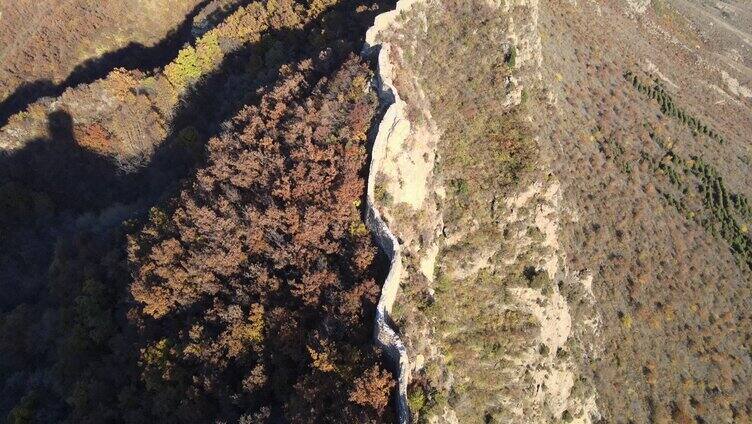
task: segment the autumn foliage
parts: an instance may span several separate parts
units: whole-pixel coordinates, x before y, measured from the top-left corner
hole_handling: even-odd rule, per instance
[[[393,380],[382,368],[370,342],[375,305],[379,294],[375,247],[361,220],[367,133],[378,103],[367,87],[369,69],[353,57],[331,79],[323,78],[312,88],[307,84],[318,71],[309,61],[283,69],[284,80],[262,98],[260,105],[246,108],[232,121],[233,129],[210,141],[207,165],[198,171],[194,181],[180,193],[177,205],[169,214],[155,213],[142,232],[130,240],[129,255],[135,279],[130,289],[138,306],[130,314],[140,325],[143,343],[140,358],[146,384],[166,410],[176,411],[181,420],[199,421],[215,414],[242,415],[251,421],[277,414],[292,422],[374,422],[386,419]]]
[[[393,1],[379,0],[366,7],[352,0],[277,0],[232,2],[238,7],[216,17],[164,67],[148,71],[113,69],[106,78],[65,91],[59,98],[40,101],[12,118],[4,135],[20,150],[2,159],[0,213],[0,270],[6,294],[0,301],[0,418],[11,422],[134,423],[392,422],[394,380],[372,343],[374,315],[384,264],[361,217],[367,155],[366,137],[378,105],[368,86],[371,76],[367,66],[350,55],[361,50],[364,33],[376,14],[393,7]]]

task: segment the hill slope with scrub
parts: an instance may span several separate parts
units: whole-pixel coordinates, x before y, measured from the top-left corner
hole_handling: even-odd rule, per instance
[[[411,366],[409,397],[414,420],[433,422],[744,422],[750,414],[750,393],[745,384],[751,371],[749,309],[750,278],[749,145],[752,111],[747,89],[749,56],[744,25],[750,8],[742,2],[695,5],[678,2],[485,2],[419,1],[383,37],[391,43],[390,58],[400,97],[406,101],[406,130],[391,149],[392,164],[382,166],[378,193],[387,218],[405,245],[407,274],[393,315],[406,342]]]
[[[148,70],[165,64],[176,49],[189,39],[194,18],[208,1],[190,0],[147,1],[131,0],[106,3],[88,0],[60,1],[39,1],[20,0],[4,2],[0,7],[0,125],[4,125],[9,117],[40,97],[60,95],[66,88],[101,78],[111,69],[118,66]]]

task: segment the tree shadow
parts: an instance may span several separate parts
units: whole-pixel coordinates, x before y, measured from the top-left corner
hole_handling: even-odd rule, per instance
[[[178,51],[184,44],[192,39],[192,28],[194,19],[212,0],[203,0],[190,11],[182,22],[155,45],[148,47],[140,43],[132,42],[122,48],[105,53],[98,57],[89,59],[78,65],[74,69],[64,80],[57,84],[47,78],[25,83],[18,87],[7,97],[0,102],[0,127],[6,125],[11,116],[24,110],[31,104],[44,97],[56,97],[62,95],[65,90],[81,84],[88,84],[105,77],[114,69],[123,68],[147,72],[165,65],[175,57]]]
[[[62,110],[48,114],[48,137],[31,140],[18,152],[0,157],[0,191],[3,201],[0,217],[0,230],[3,236],[0,240],[0,277],[7,294],[0,299],[0,310],[5,310],[19,303],[34,301],[39,298],[46,286],[46,275],[58,236],[73,232],[82,225],[86,214],[102,214],[108,212],[114,215],[106,219],[114,220],[118,214],[116,209],[121,209],[120,215],[143,195],[136,189],[143,181],[143,175],[120,173],[113,162],[98,154],[80,147],[74,138],[72,117]]]
[[[382,9],[367,10],[345,20],[336,19],[346,14],[352,15],[352,5],[346,1],[321,13],[320,17],[297,29],[274,29],[266,31],[258,42],[244,46],[227,55],[217,70],[203,77],[184,98],[175,114],[171,124],[174,135],[188,126],[197,128],[204,140],[220,134],[229,119],[233,117],[246,105],[255,104],[267,89],[271,88],[279,78],[281,67],[310,58],[315,69],[310,80],[314,83],[341,64],[352,54],[359,54],[364,41],[365,30]],[[332,40],[328,42],[317,40],[316,36]],[[386,0],[379,3],[390,3]]]
[[[184,96],[169,125],[168,135],[156,150],[148,163],[134,172],[123,172],[111,158],[82,147],[76,139],[72,117],[62,109],[48,114],[48,136],[31,140],[15,152],[0,152],[0,286],[5,294],[0,299],[0,314],[5,314],[20,305],[31,305],[39,311],[39,326],[58,302],[50,293],[51,270],[58,246],[82,233],[103,234],[107,231],[121,227],[126,220],[144,218],[153,204],[169,209],[169,199],[174,199],[189,178],[206,158],[205,143],[232,125],[225,125],[246,105],[253,104],[279,80],[281,69],[284,65],[308,59],[315,65],[307,90],[311,90],[319,80],[360,50],[366,29],[383,9],[369,9],[345,25],[335,17],[353,13],[353,2],[346,2],[329,9],[325,14],[299,29],[268,30],[258,42],[248,44],[227,55],[215,71],[205,76]],[[45,374],[55,359],[57,339],[36,335],[42,342],[37,355],[24,358],[25,369],[13,369],[17,376],[12,390],[0,384],[0,416],[4,415],[31,387],[56,394],[58,383]],[[63,84],[53,87],[49,93],[61,92],[80,78],[86,81],[102,73],[80,71],[79,77],[72,75]],[[188,127],[195,129],[199,136],[198,146],[186,147],[179,135]],[[155,50],[153,58],[137,64],[139,69],[168,61]],[[122,310],[119,332],[133,331]],[[114,290],[126,292],[128,278],[122,278],[126,283],[111,281],[106,283],[125,285]],[[126,245],[111,246],[125,258]],[[2,111],[11,104],[4,101],[0,111],[0,121],[8,116]],[[323,34],[328,42],[322,43],[310,34]],[[4,379],[3,367],[0,363],[0,382]],[[180,43],[179,38],[159,44]],[[127,53],[140,56],[138,48]],[[0,345],[0,362],[5,358]],[[391,8],[394,2],[387,1],[385,7]],[[32,96],[24,105],[36,100]],[[134,370],[122,370],[137,375]],[[387,261],[380,259],[386,269]]]
[[[23,216],[12,219],[13,211],[0,210],[0,223],[7,221],[0,244],[1,261],[0,278],[6,288],[22,286],[18,277],[8,273],[9,268],[20,274],[34,263],[28,256],[47,256],[54,246],[52,235],[60,236],[80,225],[82,216],[106,213],[113,208],[133,208],[130,218],[142,215],[149,206],[176,195],[182,182],[204,159],[204,146],[207,140],[221,133],[229,121],[246,105],[255,103],[278,79],[282,65],[310,59],[317,67],[310,78],[309,90],[332,69],[341,64],[362,46],[364,31],[379,10],[372,10],[348,21],[349,27],[336,20],[316,19],[299,29],[268,30],[258,42],[248,44],[227,55],[213,72],[205,76],[182,98],[171,122],[168,135],[155,151],[147,165],[131,173],[124,172],[109,158],[80,146],[74,138],[73,118],[62,109],[48,114],[48,137],[30,140],[18,151],[0,153],[0,186],[30,193],[37,198],[25,199],[26,211]],[[199,146],[185,147],[179,134],[187,127],[195,128],[199,135]],[[351,11],[352,5],[346,2],[331,8],[321,16],[340,16]],[[308,41],[311,33],[325,34],[331,40],[329,48]],[[0,299],[0,309],[18,303],[17,295]],[[8,260],[22,253],[25,259],[13,266]],[[256,69],[249,69],[249,62],[263,61]],[[49,237],[30,237],[41,232]],[[11,240],[21,243],[11,248]]]

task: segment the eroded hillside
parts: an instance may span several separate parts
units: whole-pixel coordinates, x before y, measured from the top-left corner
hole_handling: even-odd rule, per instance
[[[45,96],[58,96],[67,88],[103,77],[111,69],[118,66],[148,70],[164,64],[189,37],[194,17],[209,1],[191,0],[146,1],[132,0],[102,3],[98,1],[82,0],[67,1],[45,0],[41,1],[17,0],[0,3],[0,125],[4,125],[11,115],[22,110],[35,99]]]
[[[484,2],[416,1],[398,24],[380,34],[390,45],[388,73],[394,78],[406,112],[396,123],[378,189],[381,207],[404,245],[406,273],[393,315],[406,342],[411,370],[408,395],[414,420],[431,422],[690,422],[745,422],[749,413],[750,334],[749,307],[750,276],[749,139],[752,111],[747,89],[749,54],[744,23],[750,8],[743,3],[694,5],[683,2]]]

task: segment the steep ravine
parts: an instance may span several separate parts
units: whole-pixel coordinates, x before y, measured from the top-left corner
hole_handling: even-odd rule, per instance
[[[401,247],[397,238],[388,227],[376,205],[376,179],[381,163],[385,158],[387,144],[395,142],[394,138],[405,139],[410,133],[410,124],[405,113],[406,106],[393,83],[392,66],[389,60],[390,44],[379,42],[379,32],[389,27],[402,12],[409,9],[420,0],[399,0],[394,10],[380,14],[376,18],[373,26],[367,31],[365,44],[362,54],[366,56],[377,55],[377,73],[374,84],[385,112],[374,137],[367,187],[367,209],[366,222],[381,247],[390,258],[390,269],[383,285],[381,295],[377,306],[374,335],[376,343],[382,347],[397,371],[398,385],[397,397],[398,419],[399,423],[409,423],[410,412],[407,401],[407,389],[409,374],[408,355],[404,344],[397,333],[389,324],[389,317],[398,292],[403,271]]]

